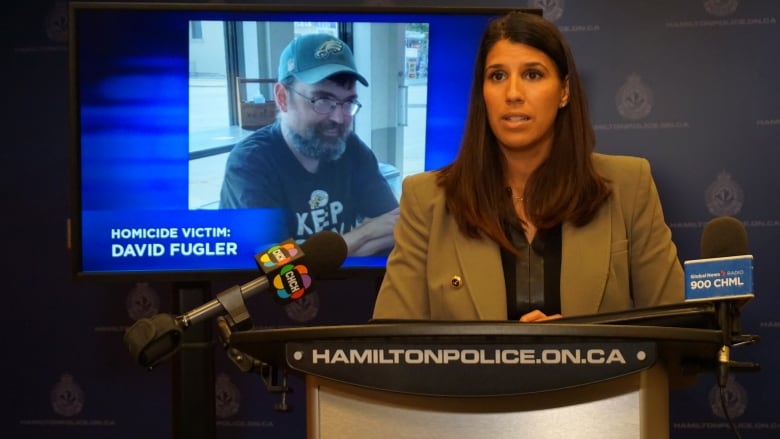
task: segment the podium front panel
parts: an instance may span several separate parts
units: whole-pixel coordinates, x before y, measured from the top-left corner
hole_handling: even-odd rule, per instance
[[[449,439],[489,438],[494,439],[529,437],[536,439],[556,439],[565,438],[590,439],[668,439],[668,392],[663,367],[659,365],[648,370],[608,381],[564,390],[506,397],[461,398],[455,397],[427,397],[368,389],[311,376],[306,377],[307,391],[308,439],[332,439],[350,437],[365,439],[400,439],[404,438]]]

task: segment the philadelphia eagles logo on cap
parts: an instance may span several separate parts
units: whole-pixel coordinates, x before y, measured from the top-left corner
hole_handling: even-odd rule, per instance
[[[340,53],[343,49],[343,42],[333,39],[327,41],[320,45],[318,49],[314,52],[314,57],[318,59],[327,59],[330,55]]]

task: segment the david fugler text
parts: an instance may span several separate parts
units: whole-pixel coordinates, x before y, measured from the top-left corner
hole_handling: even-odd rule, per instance
[[[411,364],[438,364],[443,365],[452,363],[461,364],[520,364],[524,365],[551,364],[626,364],[625,357],[620,349],[607,349],[593,348],[591,349],[419,349],[347,349],[325,350],[313,349],[311,353],[312,364]]]
[[[111,244],[111,253],[113,258],[136,257],[188,256],[236,256],[238,253],[238,244],[234,242],[216,242],[198,243],[174,242],[167,245],[159,243],[149,243],[139,244],[135,243],[127,244]]]

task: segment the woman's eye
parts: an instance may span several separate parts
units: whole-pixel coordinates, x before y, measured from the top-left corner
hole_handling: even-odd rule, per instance
[[[541,72],[534,70],[525,73],[525,77],[532,80],[540,79],[544,76]]]
[[[489,74],[489,78],[492,80],[501,80],[506,78],[506,74],[504,72],[500,71],[495,71]]]

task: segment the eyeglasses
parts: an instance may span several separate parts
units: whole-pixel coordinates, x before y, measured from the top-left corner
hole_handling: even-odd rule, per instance
[[[312,105],[313,110],[317,113],[325,115],[330,115],[339,105],[344,115],[355,116],[362,106],[357,100],[339,101],[331,98],[323,97],[311,97],[304,95],[291,87],[284,87],[291,91],[309,101]]]

